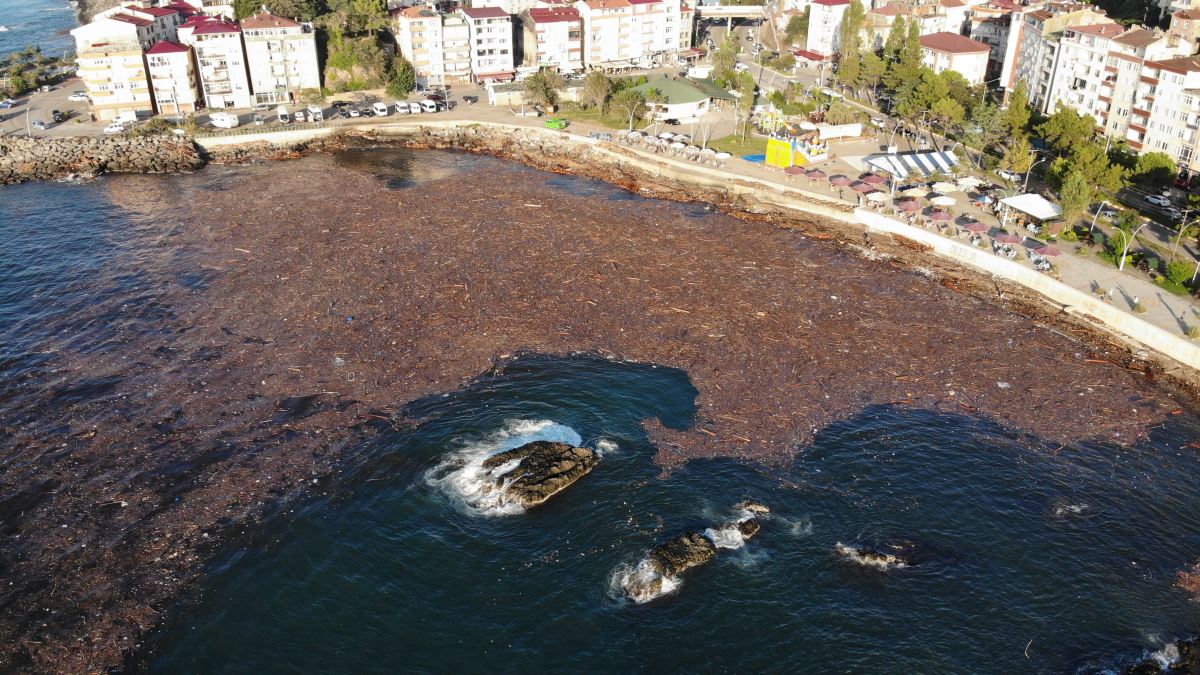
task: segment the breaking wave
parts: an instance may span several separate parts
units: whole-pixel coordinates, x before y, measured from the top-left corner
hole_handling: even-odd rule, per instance
[[[885,571],[892,568],[903,568],[907,566],[905,562],[897,556],[867,551],[856,547],[837,542],[834,550],[845,559],[863,566],[876,568]]]
[[[508,420],[502,429],[467,443],[425,474],[425,482],[449,496],[471,513],[492,516],[521,514],[525,509],[519,504],[509,499],[506,490],[494,488],[495,479],[510,473],[520,465],[519,459],[488,470],[482,464],[493,455],[513,449],[534,441],[549,441],[580,445],[582,441],[580,436],[573,428],[548,420]]]
[[[644,558],[635,565],[623,565],[614,572],[610,580],[610,591],[612,595],[628,599],[638,604],[644,604],[673,592],[683,584],[680,578],[660,574],[654,567],[649,558]]]

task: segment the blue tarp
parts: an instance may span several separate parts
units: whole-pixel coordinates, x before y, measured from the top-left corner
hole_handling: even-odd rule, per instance
[[[744,160],[755,163],[765,163],[766,158],[766,154],[756,154],[752,155],[748,155],[742,156]]]

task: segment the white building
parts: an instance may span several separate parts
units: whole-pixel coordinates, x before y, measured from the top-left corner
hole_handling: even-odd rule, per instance
[[[1059,34],[1068,26],[1084,26],[1111,22],[1105,14],[1086,4],[1049,3],[1025,7],[1018,7],[1011,13],[1011,24],[999,84],[1009,94],[1019,81],[1024,83],[1032,106],[1040,110],[1048,98],[1050,82],[1057,57]]]
[[[232,0],[177,0],[191,6],[201,13],[208,16],[233,20],[235,16]]]
[[[921,36],[920,41],[924,63],[935,72],[954,71],[959,73],[972,85],[982,84],[985,79],[991,48],[988,44],[976,41],[958,34],[947,32],[940,32],[935,34]]]
[[[652,67],[676,56],[679,50],[679,33],[680,5],[679,0],[629,0],[631,6],[630,47],[633,57],[642,67]]]
[[[300,23],[263,12],[241,20],[241,25],[251,89],[258,104],[273,104],[298,101],[298,94],[304,91],[320,93],[321,75],[318,63],[315,33],[311,24]]]
[[[422,87],[443,85],[445,81],[445,71],[442,22],[442,15],[423,6],[411,6],[391,11],[393,34],[400,54],[413,66],[418,86]],[[463,28],[467,27],[464,21]]]
[[[203,106],[193,54],[190,48],[175,42],[164,40],[157,43],[146,52],[150,85],[156,108],[158,113],[174,115],[193,113]]]
[[[1141,152],[1165,152],[1177,162],[1181,170],[1193,175],[1200,172],[1200,56],[1193,55],[1157,61],[1148,61],[1143,69],[1128,132],[1126,137],[1132,147]]]
[[[445,84],[470,82],[472,78],[472,50],[471,25],[464,16],[458,13],[442,14],[442,45],[443,51],[442,58],[444,73],[443,79]]]
[[[577,9],[567,6],[529,8],[520,16],[524,34],[523,47],[523,64],[527,66],[550,67],[566,72],[582,70],[583,64],[583,26],[582,19]]]
[[[1090,114],[1096,117],[1099,123],[1103,111],[1099,100],[1101,85],[1106,76],[1105,70],[1112,39],[1125,32],[1124,26],[1114,23],[1103,23],[1084,26],[1072,26],[1065,29],[1059,39],[1055,65],[1048,80],[1049,85],[1041,107],[1043,114],[1051,115],[1063,106],[1069,107],[1082,114]]]
[[[211,109],[238,108],[248,108],[254,104],[250,86],[240,26],[230,21],[206,16],[197,16],[189,19],[179,29],[179,42],[194,48],[199,71],[201,87],[206,106]]]
[[[629,0],[581,0],[574,5],[579,12],[583,23],[584,48],[584,64],[590,68],[605,68],[631,66],[634,55],[631,46],[631,40],[633,29],[633,9]]]
[[[811,0],[806,50],[825,57],[837,53],[840,48],[840,30],[843,17],[850,4],[850,0]]]
[[[989,56],[988,69],[986,77],[988,82],[998,79],[1002,69],[1011,26],[1012,14],[1017,6],[1008,0],[991,0],[971,6],[968,19],[969,25],[968,35],[971,39],[988,44],[991,49]]]
[[[514,34],[512,17],[502,9],[497,7],[473,8],[468,7],[458,10],[466,21],[469,28],[471,57],[471,77],[475,82],[508,80],[515,78],[514,47]]]

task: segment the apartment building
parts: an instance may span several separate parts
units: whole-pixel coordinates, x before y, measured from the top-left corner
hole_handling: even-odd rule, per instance
[[[679,0],[629,0],[631,5],[630,40],[630,48],[636,64],[642,67],[651,67],[677,55],[679,49],[678,26],[680,15]]]
[[[514,35],[512,17],[502,9],[497,7],[467,7],[459,10],[468,25],[470,39],[471,79],[476,82],[512,80],[515,76]]]
[[[296,102],[301,91],[320,91],[321,76],[317,56],[316,36],[311,24],[298,22],[261,12],[240,21],[251,90],[257,104],[272,104]]]
[[[1187,9],[1178,11],[1172,14],[1168,31],[1169,33],[1194,44],[1200,42],[1200,9]]]
[[[999,84],[1009,94],[1018,82],[1024,82],[1032,107],[1043,111],[1049,99],[1050,80],[1056,64],[1061,33],[1067,26],[1083,26],[1111,23],[1107,16],[1090,5],[1075,3],[1047,3],[1013,9],[1011,23]]]
[[[968,36],[972,39],[989,45],[990,50],[985,81],[990,82],[999,78],[1002,68],[1011,25],[1012,13],[1018,6],[1009,0],[991,0],[971,7],[968,18]]]
[[[584,28],[584,64],[590,68],[605,68],[631,66],[634,56],[632,45],[633,7],[629,0],[581,0],[574,5],[580,14]]]
[[[472,80],[472,50],[471,25],[464,16],[458,13],[442,14],[442,39],[443,51],[442,58],[444,75],[442,84],[466,83]]]
[[[391,11],[391,16],[394,36],[399,53],[413,65],[418,86],[422,87],[444,85],[445,71],[442,22],[442,15],[424,6],[411,6]]]
[[[810,4],[810,16],[806,47],[807,51],[823,56],[829,56],[837,53],[840,47],[840,39],[839,35],[842,19],[850,4],[850,0],[812,0]]]
[[[1055,63],[1049,77],[1047,92],[1040,107],[1044,114],[1052,114],[1064,106],[1069,107],[1080,113],[1094,115],[1099,123],[1108,104],[1100,102],[1101,84],[1106,75],[1105,70],[1113,39],[1125,32],[1124,26],[1114,23],[1100,23],[1084,26],[1071,26],[1063,30],[1059,38]]]
[[[1129,138],[1131,147],[1140,150],[1144,137],[1129,136],[1130,125],[1134,123],[1135,115],[1144,117],[1149,111],[1148,100],[1138,98],[1139,92],[1146,94],[1143,79],[1149,62],[1165,60],[1190,55],[1194,44],[1183,40],[1178,37],[1140,28],[1134,28],[1113,39],[1105,62],[1104,77],[1100,84],[1099,107],[1101,113],[1098,117],[1106,135],[1115,138]]]
[[[158,114],[176,115],[194,113],[203,106],[194,57],[191,49],[179,43],[163,39],[145,52],[151,91]]]
[[[1175,160],[1181,170],[1191,175],[1200,173],[1200,56],[1193,55],[1146,62],[1143,68],[1126,137],[1131,147],[1139,151],[1152,152],[1164,152]]]
[[[203,98],[207,107],[217,109],[251,107],[254,103],[246,63],[246,57],[242,39],[241,29],[235,22],[208,16],[196,16],[187,20],[179,29],[179,42],[194,49]]]
[[[176,39],[180,17],[175,11],[162,8],[146,8],[131,5],[112,8],[98,14],[93,21],[70,31],[76,45],[78,73],[90,98],[92,113],[98,120],[107,121],[124,114],[153,115],[155,110],[144,52],[158,41]]]
[[[924,64],[936,73],[951,71],[959,72],[972,86],[984,83],[991,48],[988,44],[976,41],[958,34],[949,32],[939,32],[919,37]]]
[[[233,20],[235,15],[231,0],[178,0],[176,1],[188,4],[201,14],[212,17]]]
[[[523,45],[523,65],[555,68],[566,73],[583,69],[583,22],[578,10],[570,6],[532,7],[524,11],[520,16],[524,34]]]

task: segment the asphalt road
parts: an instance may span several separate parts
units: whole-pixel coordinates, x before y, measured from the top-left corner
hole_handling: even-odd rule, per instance
[[[13,108],[0,111],[0,133],[7,135],[25,135],[28,123],[38,120],[46,121],[50,126],[46,131],[40,131],[29,128],[32,136],[71,136],[89,133],[90,127],[84,128],[80,124],[90,124],[90,114],[87,102],[71,102],[67,100],[73,91],[84,89],[82,82],[75,77],[55,86],[50,92],[28,94],[18,99],[18,105]],[[51,123],[51,114],[52,110],[59,110],[68,115],[67,121],[57,124]]]

